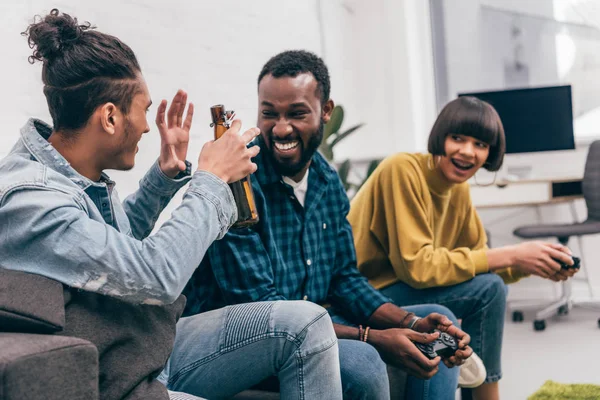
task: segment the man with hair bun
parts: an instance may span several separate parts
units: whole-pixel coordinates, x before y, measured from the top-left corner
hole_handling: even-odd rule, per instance
[[[199,156],[195,173],[186,159],[193,111],[191,102],[186,113],[187,93],[179,89],[167,111],[167,100],[159,102],[156,120],[161,139],[160,156],[140,182],[140,188],[121,203],[105,169],[129,170],[133,167],[140,138],[150,130],[145,116],[152,102],[134,52],[123,42],[55,9],[29,26],[25,33],[33,52],[28,61],[43,63],[42,79],[53,126],[32,117],[22,129],[20,139],[0,165],[0,267],[46,277],[64,284],[66,325],[61,335],[80,337],[95,343],[99,354],[99,386],[101,399],[168,399],[170,394],[158,378],[173,348],[176,325],[186,300],[180,294],[212,242],[223,236],[237,218],[234,200],[228,184],[257,170],[251,159],[258,154],[258,147],[245,147],[260,132],[255,127],[238,136],[242,123],[237,120],[219,140],[205,144]],[[179,391],[212,398],[230,396],[276,374],[282,383],[282,399],[338,399],[342,397],[337,342],[330,318],[324,309],[311,303],[278,301],[235,306],[179,320],[176,331],[187,332],[186,354],[198,362],[192,365],[186,357],[171,358],[168,366],[169,376],[179,378]],[[189,186],[170,220],[150,236],[158,216],[177,191],[188,182]],[[197,398],[174,393],[171,398]]]

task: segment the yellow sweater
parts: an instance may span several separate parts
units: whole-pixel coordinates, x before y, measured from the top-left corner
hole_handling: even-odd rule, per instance
[[[454,285],[472,279],[475,275],[488,272],[487,249],[487,238],[483,226],[471,201],[469,184],[452,184],[445,180],[436,169],[431,169],[432,156],[428,154],[414,154],[400,153],[384,160],[353,199],[348,217],[353,229],[359,271],[378,289],[388,286],[398,281],[402,281],[415,288],[425,288]],[[498,272],[506,282],[514,282],[525,275],[507,268]]]

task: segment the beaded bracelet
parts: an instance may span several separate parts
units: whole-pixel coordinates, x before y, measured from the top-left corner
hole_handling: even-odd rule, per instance
[[[363,341],[366,342],[367,342],[368,338],[369,330],[370,332],[370,328],[371,327],[367,326],[364,333]]]

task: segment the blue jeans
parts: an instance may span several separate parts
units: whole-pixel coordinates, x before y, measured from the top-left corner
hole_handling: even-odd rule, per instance
[[[450,309],[457,317],[462,319],[461,328],[471,336],[471,341],[470,345],[482,360],[487,370],[486,383],[495,382],[501,379],[501,352],[506,303],[507,287],[498,275],[491,273],[477,275],[474,279],[453,286],[422,289],[415,289],[404,283],[400,282],[381,290],[383,294],[389,297],[398,305],[403,305],[426,303],[434,303],[443,305]]]
[[[322,307],[306,301],[277,301],[235,305],[181,319],[177,325],[177,332],[173,350],[165,368],[158,379],[165,384],[169,390],[184,392],[210,399],[228,397],[253,386],[273,375],[279,376],[281,391],[281,399],[342,399],[342,394],[337,341],[330,317]]]
[[[400,394],[394,393],[390,394],[388,377],[386,365],[375,348],[369,344],[355,340],[339,340],[339,349],[342,385],[345,399],[352,400],[372,399],[383,400],[399,397]],[[406,391],[406,400],[454,400],[458,382],[459,368],[450,369],[440,362],[439,371],[431,380],[423,380],[408,375]],[[445,315],[452,320],[454,324],[459,324],[453,313],[445,307],[431,304],[405,307],[402,308],[424,318],[431,313],[435,312]],[[341,316],[330,310],[333,322],[344,325],[353,325]]]

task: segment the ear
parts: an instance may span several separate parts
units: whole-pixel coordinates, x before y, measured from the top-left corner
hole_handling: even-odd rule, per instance
[[[331,116],[332,113],[335,106],[333,100],[329,99],[322,107],[322,111],[323,115],[322,117],[325,123],[326,123],[330,120]]]
[[[108,102],[99,107],[97,113],[98,111],[101,126],[104,131],[113,136],[117,131],[118,127],[122,125],[122,115],[118,107],[113,103]]]

